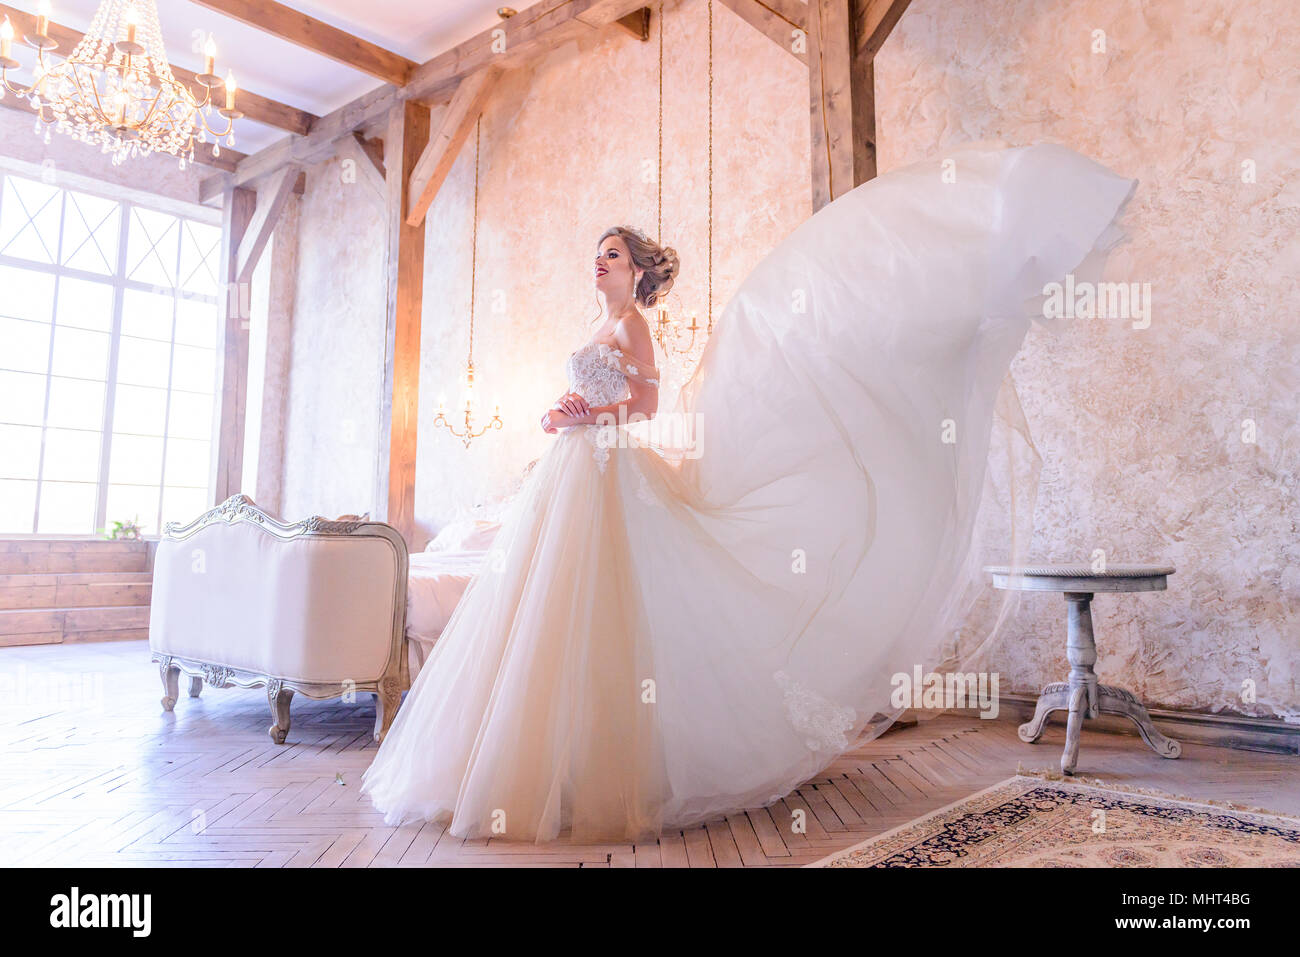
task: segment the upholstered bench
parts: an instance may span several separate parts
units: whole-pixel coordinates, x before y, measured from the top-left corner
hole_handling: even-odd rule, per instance
[[[409,553],[401,536],[391,525],[369,521],[333,521],[312,517],[289,525],[267,514],[245,496],[236,495],[186,525],[168,524],[155,556],[150,632],[151,657],[158,663],[164,689],[163,708],[170,712],[176,704],[180,674],[190,675],[189,696],[197,697],[204,681],[213,687],[265,687],[274,720],[267,731],[276,743],[283,744],[289,729],[289,704],[295,691],[316,699],[372,692],[376,701],[375,740],[383,738],[410,683],[404,632]]]

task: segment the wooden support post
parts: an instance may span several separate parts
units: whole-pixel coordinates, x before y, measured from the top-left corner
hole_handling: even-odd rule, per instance
[[[240,491],[243,464],[249,345],[249,283],[239,281],[239,249],[256,210],[256,192],[241,188],[229,188],[224,195],[220,267],[219,317],[222,340],[218,355],[220,367],[220,415],[214,480],[215,504]]]
[[[808,16],[812,194],[814,212],[876,175],[876,149],[873,63],[871,57],[858,52],[854,36],[852,0],[809,0]]]
[[[387,176],[388,246],[386,343],[383,376],[375,516],[393,524],[411,545],[414,532],[414,506],[418,416],[425,225],[411,226],[407,221],[412,173],[429,140],[430,111],[418,103],[407,101],[393,106],[384,140]]]

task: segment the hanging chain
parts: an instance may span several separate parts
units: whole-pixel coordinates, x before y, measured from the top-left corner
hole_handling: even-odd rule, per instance
[[[657,186],[657,225],[656,242],[662,246],[662,190],[663,168],[663,89],[664,71],[663,0],[660,0],[658,9],[658,162],[656,178]]]
[[[476,135],[474,177],[473,221],[472,236],[471,273],[471,298],[469,340],[469,348],[467,362],[472,374],[472,363],[476,290],[476,262],[479,188],[479,161],[481,137],[481,112],[476,122]]]
[[[712,273],[713,269],[713,82],[714,78],[713,45],[714,36],[713,21],[713,0],[708,0],[708,222],[707,245],[707,296],[706,301],[707,323],[707,333],[711,333],[713,325]]]

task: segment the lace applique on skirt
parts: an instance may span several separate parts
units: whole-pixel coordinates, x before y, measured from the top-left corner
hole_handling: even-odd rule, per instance
[[[840,707],[831,700],[809,689],[793,679],[785,671],[776,671],[773,676],[777,684],[783,691],[786,716],[792,726],[805,737],[805,743],[809,750],[816,752],[840,752],[847,749],[850,743],[846,734],[853,728],[856,718],[856,711],[850,707]]]

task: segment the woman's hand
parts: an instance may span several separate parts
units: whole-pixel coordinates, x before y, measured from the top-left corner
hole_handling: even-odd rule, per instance
[[[541,426],[544,432],[548,434],[554,434],[561,428],[571,426],[575,424],[571,416],[557,409],[549,409],[542,417],[541,422]]]
[[[577,418],[587,415],[590,411],[590,406],[582,396],[573,392],[568,392],[561,396],[556,402],[554,407],[570,416]]]

